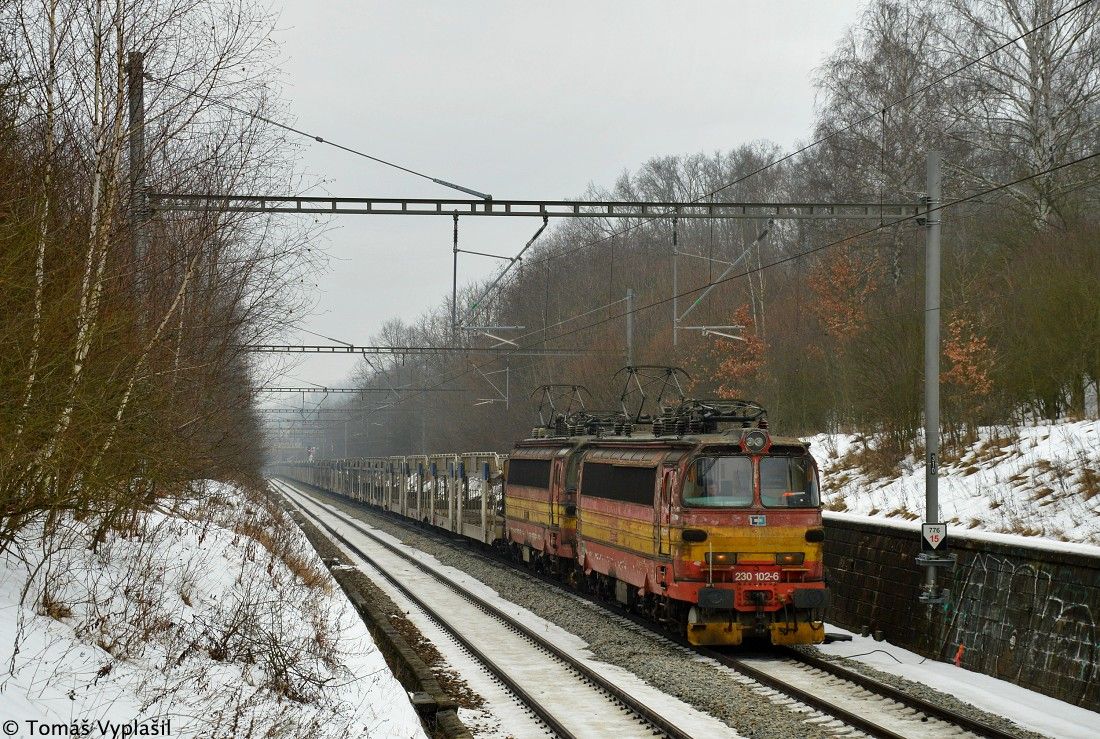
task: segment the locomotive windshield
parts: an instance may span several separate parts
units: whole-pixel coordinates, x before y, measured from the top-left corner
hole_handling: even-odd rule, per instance
[[[750,456],[715,456],[697,458],[688,466],[683,486],[682,501],[685,506],[696,507],[741,508],[754,506],[754,458]],[[814,461],[810,455],[792,456],[758,456],[759,472],[760,505],[771,508],[815,508],[821,504]]]
[[[802,508],[817,507],[819,503],[819,493],[813,460],[808,454],[800,457],[768,456],[760,458],[760,471],[761,503],[767,507],[789,507]]]
[[[753,505],[753,476],[752,461],[750,457],[705,457],[695,460],[688,468],[683,488],[683,503],[688,506],[709,507],[747,507]]]

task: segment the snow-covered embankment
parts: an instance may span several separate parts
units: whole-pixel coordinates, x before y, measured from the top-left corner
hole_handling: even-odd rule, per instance
[[[196,485],[194,495],[172,508],[149,511],[108,530],[98,546],[88,547],[93,535],[90,525],[65,516],[47,528],[40,525],[24,531],[16,545],[0,557],[0,720],[17,722],[18,735],[40,735],[32,721],[80,727],[90,736],[121,736],[121,724],[172,736],[327,736],[418,737],[424,734],[402,686],[395,680],[359,618],[293,522],[272,502],[230,485],[208,482]]]

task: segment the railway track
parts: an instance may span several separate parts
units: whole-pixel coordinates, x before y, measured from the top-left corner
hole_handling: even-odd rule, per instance
[[[825,659],[793,649],[779,649],[770,654],[746,657],[719,650],[691,646],[684,640],[656,630],[653,623],[636,615],[609,606],[605,602],[569,588],[555,578],[534,572],[502,557],[488,556],[482,551],[474,552],[467,542],[447,532],[436,531],[388,512],[369,508],[372,512],[411,530],[463,548],[467,552],[506,566],[525,576],[532,577],[589,602],[607,611],[610,617],[640,626],[684,649],[708,658],[814,712],[833,718],[860,734],[884,739],[975,736],[993,739],[1015,739],[1018,735],[1007,732]],[[355,503],[336,496],[344,504]]]
[[[894,687],[823,660],[792,650],[782,650],[783,654],[758,657],[736,657],[715,650],[695,648],[698,652],[799,702],[826,713],[871,736],[889,739],[975,736],[1005,738],[1014,736],[908,694]]]
[[[450,579],[368,529],[344,519],[339,522],[354,530],[355,542],[332,525],[337,517],[285,482],[273,481],[274,487],[300,511],[357,558],[371,566],[420,611],[436,623],[540,721],[546,733],[565,738],[597,736],[638,737],[664,736],[673,739],[687,739],[691,736],[667,718],[497,606]]]

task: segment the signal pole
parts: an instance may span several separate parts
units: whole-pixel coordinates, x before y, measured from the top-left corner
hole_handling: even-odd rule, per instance
[[[626,332],[627,354],[627,366],[634,366],[634,302],[635,294],[633,288],[628,288],[626,295]]]
[[[946,526],[939,521],[938,502],[939,431],[940,415],[940,344],[941,298],[941,161],[939,152],[929,152],[927,156],[926,210],[925,319],[925,396],[926,506],[925,519],[922,525],[922,550],[916,561],[926,570],[920,601],[926,604],[945,603],[951,594],[937,584],[937,568],[951,568],[955,560],[947,553]]]
[[[672,219],[672,257],[673,261],[672,266],[673,291],[672,302],[673,321],[672,330],[672,342],[675,347],[678,343],[679,322],[678,299],[678,227],[678,220],[675,215]]]
[[[457,274],[458,248],[458,234],[459,216],[456,210],[453,216],[453,267],[452,290],[451,312],[452,316],[452,339],[457,339],[458,332],[457,309]]]

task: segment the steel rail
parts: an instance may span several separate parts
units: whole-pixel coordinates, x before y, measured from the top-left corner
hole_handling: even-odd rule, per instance
[[[1016,735],[998,729],[939,705],[912,695],[884,682],[819,656],[808,654],[796,649],[787,648],[786,652],[793,659],[842,679],[852,682],[874,693],[882,695],[925,714],[952,724],[978,735],[992,739],[1016,739]]]
[[[872,736],[884,739],[908,739],[908,735],[898,733],[886,728],[847,709],[836,705],[825,698],[785,680],[776,677],[737,658],[708,649],[696,647],[696,651],[737,672],[811,707],[836,718]]]
[[[878,737],[902,736],[854,715],[851,722],[840,714],[849,712],[780,679],[763,673],[752,665],[736,664],[737,658],[690,644],[681,637],[659,630],[652,621],[632,613],[610,608],[607,603],[588,594],[570,588],[555,578],[527,569],[508,559],[466,546],[471,540],[454,533],[432,527],[361,501],[356,501],[314,486],[308,486],[345,503],[352,503],[405,528],[453,545],[460,544],[467,552],[496,564],[503,564],[517,573],[531,577],[601,608],[613,615],[624,618],[675,644],[714,659],[728,667],[812,707]],[[958,713],[878,680],[820,657],[816,657],[788,647],[783,649],[785,655],[859,686],[871,692],[929,716],[955,725],[974,734],[992,739],[1018,739],[1019,735],[1007,732]],[[795,691],[805,694],[806,698],[795,695]]]
[[[406,585],[385,570],[383,566],[341,534],[318,517],[293,500],[293,496],[283,489],[282,493],[295,508],[368,563],[405,597],[455,640],[525,705],[558,736],[570,739],[576,736],[563,725],[535,698],[505,672],[487,655],[438,615],[434,609],[411,591]]]
[[[443,577],[398,547],[378,537],[362,526],[344,517],[345,522],[354,529],[423,571],[437,581],[519,633],[541,649],[548,651],[602,691],[665,735],[673,739],[690,739],[690,735],[684,732],[663,716],[650,708],[576,658],[509,614],[477,595],[466,590],[456,583]],[[299,506],[299,508],[355,552],[369,562],[407,597],[428,613],[435,611],[425,604],[365,553],[325,523]],[[499,674],[488,657],[477,656],[483,654],[450,628],[444,627],[496,675],[513,691],[511,680]],[[551,716],[545,716],[539,709],[538,716],[562,736],[573,736],[564,728]],[[285,489],[294,487],[281,480],[277,480]],[[530,702],[534,711],[538,702]],[[517,695],[527,695],[519,688]],[[298,497],[304,494],[300,491],[296,491]]]

